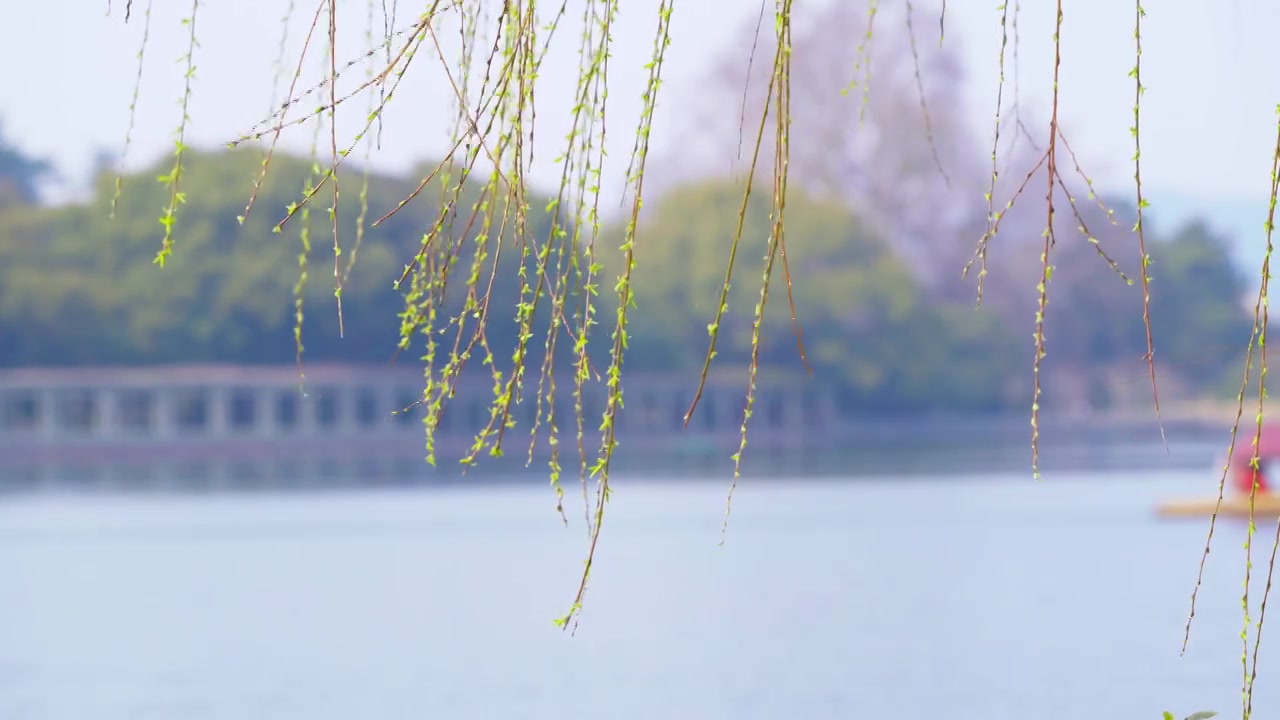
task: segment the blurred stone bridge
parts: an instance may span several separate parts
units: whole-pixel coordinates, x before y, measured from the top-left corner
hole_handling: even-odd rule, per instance
[[[0,466],[69,466],[81,474],[109,464],[135,468],[158,463],[300,463],[325,468],[338,464],[396,462],[426,468],[424,376],[421,368],[312,364],[301,366],[200,365],[121,368],[37,368],[0,371]],[[623,372],[624,405],[618,417],[619,452],[677,454],[709,447],[730,452],[736,447],[742,421],[747,378],[744,372],[711,375],[687,430],[682,423],[698,383],[696,374],[662,375]],[[786,378],[763,376],[757,380],[749,437],[752,448],[801,450],[821,443],[834,426],[835,407],[829,392],[802,376]],[[435,434],[435,449],[440,465],[454,464],[469,452],[477,435],[491,422],[495,391],[492,377],[478,366],[467,368],[443,408]],[[503,432],[503,454],[526,460],[536,419],[535,462],[545,468],[549,431],[545,386],[539,403],[539,376],[532,370],[524,377],[524,397],[510,409],[514,425]],[[558,446],[566,468],[579,465],[573,378],[557,377],[554,403]],[[595,379],[583,387],[583,444],[589,459],[598,451],[607,389]],[[480,465],[493,462],[485,449],[477,459]]]

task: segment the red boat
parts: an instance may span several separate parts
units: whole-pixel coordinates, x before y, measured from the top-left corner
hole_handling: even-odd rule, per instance
[[[1215,511],[1222,516],[1275,518],[1280,516],[1280,446],[1280,425],[1264,425],[1259,437],[1255,426],[1242,425],[1237,432],[1236,445],[1227,465],[1227,487],[1221,500],[1215,497],[1170,501],[1159,505],[1156,512],[1162,516],[1201,517],[1213,515]],[[1253,465],[1255,436],[1257,440],[1257,468]],[[1251,491],[1256,485],[1256,490],[1251,499]]]

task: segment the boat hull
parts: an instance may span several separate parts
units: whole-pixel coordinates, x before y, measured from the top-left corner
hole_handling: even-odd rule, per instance
[[[1223,497],[1220,507],[1216,498],[1201,498],[1167,501],[1157,506],[1157,514],[1162,517],[1211,517],[1217,507],[1218,516],[1246,518],[1250,515],[1250,499],[1246,494]],[[1255,518],[1280,518],[1280,493],[1258,494],[1254,499],[1252,513]]]

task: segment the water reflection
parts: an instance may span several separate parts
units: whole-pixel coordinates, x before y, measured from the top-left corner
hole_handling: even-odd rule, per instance
[[[538,448],[530,461],[526,446],[515,447],[497,459],[484,454],[467,470],[459,462],[462,452],[440,453],[435,467],[426,462],[423,449],[392,448],[282,448],[267,454],[226,453],[191,456],[175,453],[110,458],[48,457],[26,460],[0,457],[0,490],[14,492],[49,490],[97,491],[114,489],[192,491],[422,485],[511,482],[547,483],[550,458],[545,448]],[[913,445],[906,441],[895,445],[798,450],[754,448],[749,445],[742,464],[742,474],[751,477],[856,477],[862,475],[922,476],[1003,472],[1030,472],[1030,452],[1027,444],[927,443]],[[1041,468],[1046,473],[1065,471],[1210,469],[1223,447],[1215,436],[1172,441],[1167,451],[1160,443],[1138,444],[1095,440],[1041,445]],[[619,448],[611,467],[615,473],[677,479],[690,475],[731,478],[736,443],[691,442],[658,452],[643,448]],[[575,484],[584,466],[575,448],[568,448],[557,456],[563,482]],[[587,449],[586,469],[594,465],[594,451]]]

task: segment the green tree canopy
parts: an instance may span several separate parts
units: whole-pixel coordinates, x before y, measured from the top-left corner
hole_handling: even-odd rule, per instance
[[[262,164],[261,152],[249,148],[189,155],[183,181],[187,195],[175,240],[178,248],[161,271],[151,263],[160,245],[156,214],[166,201],[166,189],[153,180],[158,168],[149,168],[125,179],[114,219],[109,216],[115,181],[105,174],[98,178],[96,194],[85,204],[54,208],[22,207],[0,213],[0,337],[0,364],[164,363],[197,360],[261,363],[292,362],[296,353],[293,331],[300,254],[306,257],[306,283],[301,289],[305,356],[320,359],[387,362],[398,348],[408,288],[392,286],[421,250],[422,237],[437,217],[442,188],[430,186],[355,244],[362,177],[357,170],[339,175],[346,188],[338,215],[344,248],[339,268],[347,277],[343,288],[344,336],[339,338],[330,222],[319,193],[307,215],[299,211],[277,233],[273,231],[315,170],[308,161],[277,152],[250,214],[242,225],[238,221]],[[370,175],[366,224],[387,214],[416,189],[417,182],[384,175]],[[517,335],[512,313],[519,296],[515,285],[497,282],[491,300],[494,318],[488,340],[508,353]],[[430,263],[453,252],[464,265],[471,262],[480,230],[460,222],[440,236],[424,257]],[[439,330],[464,307],[465,284],[443,289]],[[510,272],[522,261],[519,249],[507,248],[498,274]],[[496,241],[479,264],[482,275],[492,273]],[[511,233],[492,230],[493,237],[512,246]],[[547,215],[530,234],[549,233]],[[421,355],[422,344],[415,344],[412,355]],[[310,249],[301,250],[304,234]]]
[[[915,413],[934,410],[964,412],[996,410],[1025,400],[1026,390],[1014,368],[1023,359],[1011,337],[994,319],[966,307],[930,302],[906,265],[848,208],[832,200],[816,200],[793,188],[787,196],[785,266],[793,282],[789,292],[781,258],[777,259],[762,331],[760,362],[773,371],[802,369],[788,293],[800,325],[806,355],[816,375],[837,388],[848,413]],[[658,199],[637,230],[637,244],[642,248],[633,277],[639,313],[633,323],[631,364],[696,372],[701,365],[709,342],[707,319],[713,317],[725,279],[726,260],[738,227],[743,187],[730,181],[710,181],[674,188]],[[750,311],[759,301],[769,234],[771,202],[767,190],[754,192],[741,218],[743,227],[717,346],[718,361],[739,365],[750,358],[754,320]],[[611,252],[605,267],[617,268],[621,257]]]
[[[20,144],[5,135],[3,124],[0,122],[0,210],[15,205],[36,203],[40,197],[40,183],[53,174],[53,166],[46,160],[32,157],[23,152]]]

